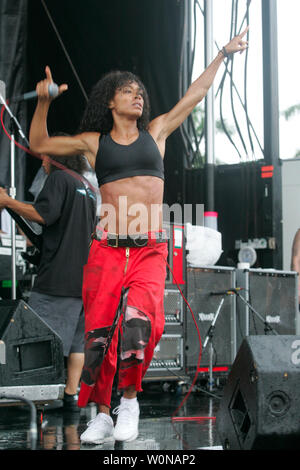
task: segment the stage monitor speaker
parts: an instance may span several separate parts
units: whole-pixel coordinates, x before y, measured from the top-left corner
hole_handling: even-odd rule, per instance
[[[64,383],[64,364],[63,347],[61,339],[23,300],[2,300],[0,303],[0,343],[3,345],[2,350],[0,366],[0,386],[17,386],[51,384]]]
[[[186,287],[187,299],[193,312],[200,333],[202,345],[216,314],[222,298],[224,297],[224,301],[214,327],[212,342],[214,353],[213,367],[219,370],[226,370],[233,362],[236,355],[236,340],[235,303],[235,295],[211,295],[213,293],[226,291],[235,287],[235,268],[221,267],[214,266],[214,267],[187,268],[187,285]],[[186,365],[188,369],[196,368],[200,349],[198,334],[194,320],[188,306],[185,306],[186,310]],[[205,371],[209,365],[209,344],[202,353],[200,367],[200,371]]]
[[[217,415],[216,424],[223,448],[231,450],[282,449],[299,449],[300,437],[300,396],[299,392],[300,376],[300,336],[284,335],[267,336],[263,335],[247,337],[241,345],[225,386],[219,409]]]
[[[248,269],[244,270],[236,270],[237,286],[244,288],[240,294],[254,309],[262,319],[257,316],[238,296],[237,299],[237,347],[239,347],[244,337],[251,335],[255,335],[272,334],[272,328],[280,335],[296,335],[300,334],[299,327],[298,283],[298,276],[296,272],[281,271],[262,269]],[[265,329],[269,324],[269,331]]]

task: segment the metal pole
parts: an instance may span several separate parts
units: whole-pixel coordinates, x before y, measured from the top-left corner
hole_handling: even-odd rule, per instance
[[[277,21],[277,0],[262,0],[262,28],[263,50],[263,78],[264,112],[264,157],[266,165],[273,165],[274,169],[273,176],[270,180],[265,182],[265,190],[266,198],[264,204],[269,216],[265,223],[264,232],[274,238],[276,246],[271,252],[269,263],[273,268],[282,269],[282,190],[281,167],[279,152],[279,97],[278,74],[278,44]]]
[[[29,142],[24,134],[20,125],[16,117],[14,116],[6,102],[5,98],[0,91],[0,103],[4,106],[10,117],[10,121],[11,143],[10,150],[11,178],[11,184],[9,194],[14,200],[16,196],[15,177],[15,135],[17,131],[21,136],[29,147]],[[16,225],[14,220],[12,218],[11,223],[11,254],[12,252],[11,261],[12,287],[12,299],[15,300],[16,298]]]
[[[214,211],[214,173],[215,157],[214,153],[215,147],[215,129],[214,106],[214,88],[213,84],[206,95],[205,104],[205,129],[206,163],[206,211]],[[213,37],[213,0],[206,0],[204,4],[205,40],[205,68],[213,61],[213,48],[214,44]]]
[[[264,102],[264,156],[267,164],[271,164],[279,159],[279,101],[278,78],[278,43],[277,20],[277,0],[262,0],[262,29],[263,51],[263,80]]]
[[[12,292],[11,290],[12,299],[15,300],[16,298],[16,227],[15,220],[11,217],[11,262],[12,284]],[[16,195],[15,180],[15,139],[14,132],[12,129],[11,138],[11,184],[9,193],[11,198],[15,199]]]
[[[213,374],[213,347],[212,342],[210,342],[209,347],[209,391],[211,391],[212,392],[214,387]]]

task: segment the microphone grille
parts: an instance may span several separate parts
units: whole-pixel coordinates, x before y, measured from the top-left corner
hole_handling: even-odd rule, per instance
[[[6,89],[5,82],[1,80],[0,81],[0,93],[2,96],[4,100],[5,102],[6,100]]]
[[[49,84],[48,88],[49,96],[53,98],[57,97],[59,93],[58,85],[54,83],[50,83],[52,84]]]

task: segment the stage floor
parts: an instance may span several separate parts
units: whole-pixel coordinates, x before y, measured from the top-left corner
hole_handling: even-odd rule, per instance
[[[49,450],[64,451],[68,450],[139,451],[190,451],[203,449],[222,450],[217,434],[215,418],[220,401],[222,390],[213,391],[218,396],[214,397],[200,391],[192,392],[176,414],[175,420],[170,418],[182,402],[185,396],[178,387],[173,391],[162,391],[161,384],[147,384],[143,392],[139,394],[140,414],[139,435],[136,440],[128,443],[115,442],[98,445],[81,445],[79,436],[86,428],[86,423],[96,416],[97,410],[95,405],[89,405],[78,413],[64,412],[61,408],[51,409],[37,406],[38,435],[35,442],[31,441],[30,424],[30,410],[28,406],[0,406],[0,450]],[[112,407],[119,405],[119,395],[113,393]]]

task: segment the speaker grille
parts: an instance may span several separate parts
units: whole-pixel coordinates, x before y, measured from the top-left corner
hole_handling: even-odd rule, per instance
[[[298,306],[296,302],[296,274],[292,275],[277,273],[269,273],[249,271],[249,297],[250,303],[257,312],[260,313],[278,333],[283,335],[296,334],[296,310]],[[249,335],[260,334],[264,334],[264,324],[256,317],[254,313],[249,311]]]
[[[225,291],[235,287],[235,273],[234,269],[228,268],[187,268],[187,298],[193,313],[199,329],[202,343],[203,343],[223,297],[222,295],[211,295],[212,292]],[[234,296],[225,296],[223,305],[215,324],[212,341],[214,354],[213,363],[214,366],[227,366],[232,364],[236,353],[235,346],[235,301]],[[191,368],[196,367],[199,355],[200,348],[197,330],[189,308],[186,308],[186,365]],[[209,365],[209,346],[207,346],[203,352],[200,367]]]
[[[14,362],[14,367],[13,372],[22,372],[26,371],[39,369],[52,366],[53,361],[53,357],[51,343],[51,339],[41,341],[36,341],[34,342],[30,341],[23,344],[13,345],[14,352],[14,356],[16,359]]]

